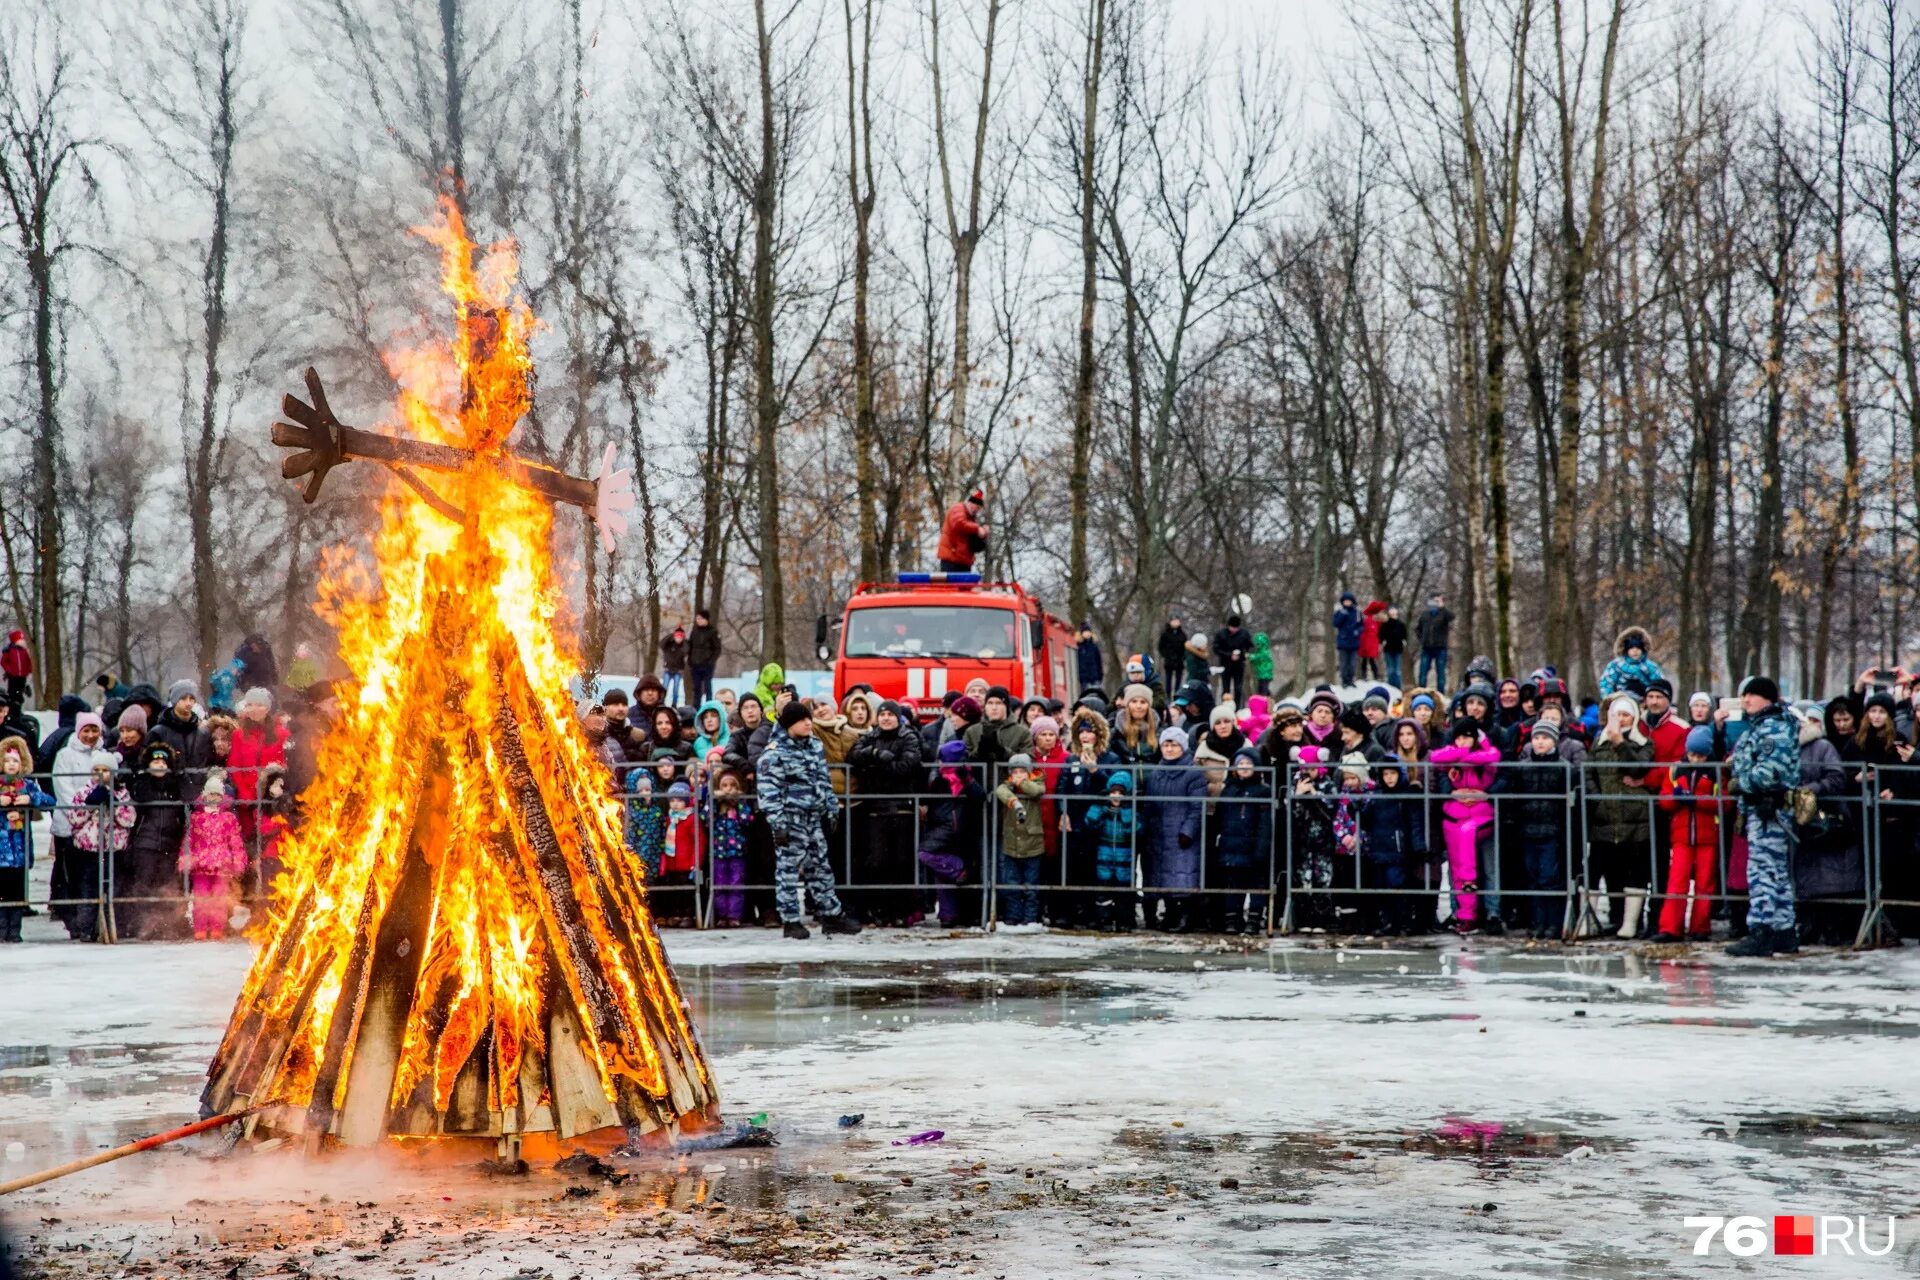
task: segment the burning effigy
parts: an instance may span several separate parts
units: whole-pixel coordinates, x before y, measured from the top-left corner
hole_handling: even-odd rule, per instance
[[[608,540],[621,521],[624,473],[577,479],[513,455],[505,443],[529,405],[531,312],[515,291],[515,255],[505,244],[476,251],[451,203],[441,224],[420,232],[437,245],[456,320],[452,336],[391,358],[408,436],[363,432],[337,422],[311,370],[308,403],[287,396],[274,442],[301,450],[282,463],[312,502],[329,469],[355,457],[381,461],[407,482],[386,495],[371,557],[332,556],[318,595],[353,678],[318,752],[318,776],[301,798],[301,821],[285,837],[270,913],[201,1098],[204,1116],[249,1111],[249,1132],[365,1146],[389,1136],[492,1137],[511,1149],[524,1134],[576,1135],[614,1129],[631,1141],[713,1123],[718,1105],[705,1057],[649,912],[642,866],[623,841],[619,801],[579,727],[568,685],[579,665],[559,636],[563,597],[550,548],[555,501],[584,507]]]

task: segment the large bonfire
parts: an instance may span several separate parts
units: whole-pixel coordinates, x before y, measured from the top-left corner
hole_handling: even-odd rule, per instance
[[[623,843],[619,803],[579,727],[567,685],[577,666],[555,630],[560,601],[549,546],[553,508],[525,483],[530,466],[503,447],[528,405],[530,311],[513,292],[516,262],[505,245],[476,253],[450,205],[441,224],[420,232],[438,245],[457,321],[453,336],[392,357],[406,427],[415,438],[471,453],[459,471],[435,477],[435,501],[422,501],[418,476],[387,493],[371,559],[332,556],[319,594],[353,677],[319,752],[318,778],[301,798],[302,819],[288,835],[261,944],[208,1077],[205,1114],[268,1104],[255,1120],[272,1131],[361,1145],[389,1134],[494,1137],[621,1128],[631,1136],[711,1120],[716,1102],[705,1059],[647,908],[642,866]]]

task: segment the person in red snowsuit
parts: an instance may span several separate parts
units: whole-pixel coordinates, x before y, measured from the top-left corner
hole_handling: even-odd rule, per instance
[[[1732,803],[1725,795],[1714,762],[1712,727],[1699,725],[1690,731],[1685,746],[1685,761],[1665,768],[1660,807],[1671,814],[1671,850],[1666,899],[1662,908],[1655,941],[1679,941],[1683,936],[1696,942],[1709,938],[1711,898],[1716,891],[1719,822]],[[1687,910],[1687,895],[1690,882],[1694,893],[1691,912]]]
[[[1359,660],[1359,674],[1364,678],[1376,680],[1380,679],[1380,662],[1382,650],[1380,635],[1380,624],[1388,606],[1385,601],[1373,600],[1366,605],[1363,611],[1362,630],[1358,654]]]
[[[6,678],[6,699],[15,706],[23,706],[27,693],[29,680],[35,669],[30,651],[26,648],[24,631],[16,629],[9,632],[5,649],[0,649],[0,671]]]
[[[981,490],[975,489],[963,500],[952,505],[945,514],[937,549],[938,566],[942,572],[971,572],[976,556],[986,547],[987,525],[981,517],[985,499]]]

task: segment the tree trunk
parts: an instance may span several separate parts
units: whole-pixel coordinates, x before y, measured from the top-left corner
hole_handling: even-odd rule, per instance
[[[848,187],[854,222],[853,332],[854,428],[860,577],[863,582],[877,581],[883,577],[876,511],[881,501],[873,456],[877,438],[874,404],[873,359],[868,310],[871,257],[870,223],[876,202],[872,168],[872,130],[869,103],[873,0],[863,0],[858,63],[856,59],[852,0],[843,0],[847,51]]]
[[[192,551],[197,670],[204,681],[218,664],[219,626],[212,530],[215,516],[214,464],[219,434],[219,394],[222,378],[221,357],[226,321],[226,298],[229,249],[228,230],[233,152],[237,125],[233,112],[233,70],[223,55],[218,71],[211,141],[213,167],[211,232],[203,268],[203,379],[198,437],[194,444],[191,472],[186,478]]]
[[[977,471],[978,461],[963,461],[967,452],[966,421],[971,369],[970,336],[971,267],[983,232],[980,217],[997,25],[1003,0],[987,0],[980,95],[975,115],[973,147],[966,199],[966,220],[963,226],[955,205],[945,125],[942,73],[939,53],[941,20],[938,0],[931,0],[930,13],[935,136],[950,243],[954,261],[954,333],[945,464],[941,471],[952,493],[935,496],[936,505],[953,499],[962,484]]]
[[[1096,121],[1104,57],[1106,0],[1089,0],[1089,34],[1083,79],[1079,182],[1080,214],[1081,293],[1073,402],[1072,460],[1069,481],[1070,552],[1069,557],[1070,610],[1076,624],[1091,615],[1092,600],[1087,541],[1090,472],[1094,421],[1095,361],[1095,326],[1097,299],[1097,226],[1095,174]]]
[[[1843,470],[1831,528],[1821,555],[1819,601],[1811,674],[1816,681],[1825,681],[1829,671],[1834,598],[1840,562],[1851,557],[1857,534],[1855,527],[1861,469],[1851,383],[1852,323],[1850,266],[1846,241],[1849,126],[1853,112],[1850,48],[1839,56],[1845,60],[1835,69],[1840,77],[1834,109],[1834,150],[1832,174],[1832,280],[1835,329],[1834,403],[1841,430]]]
[[[51,261],[38,246],[29,253],[29,277],[34,309],[34,360],[37,391],[36,428],[32,445],[35,519],[38,540],[36,581],[39,609],[39,649],[35,690],[42,706],[53,706],[64,692],[63,605],[60,569],[62,526],[59,493],[60,428],[57,413],[57,355],[59,341],[54,320],[54,286]]]
[[[1590,677],[1591,646],[1578,566],[1578,466],[1581,441],[1581,399],[1584,386],[1583,332],[1588,281],[1599,240],[1609,157],[1607,135],[1611,118],[1611,93],[1624,6],[1621,0],[1612,3],[1599,82],[1584,229],[1578,225],[1575,205],[1573,88],[1565,74],[1565,37],[1560,0],[1554,6],[1558,80],[1562,263],[1559,336],[1560,390],[1559,419],[1554,464],[1554,505],[1548,540],[1553,564],[1548,566],[1548,661],[1571,678],[1576,674],[1574,645],[1579,645],[1579,676]]]
[[[760,161],[753,192],[755,247],[751,317],[753,337],[756,426],[756,469],[758,485],[758,533],[762,614],[762,661],[785,664],[785,624],[780,507],[782,500],[777,442],[780,400],[774,373],[774,320],[775,306],[774,240],[778,175],[772,76],[772,51],[764,0],[754,0],[758,53],[760,104]]]

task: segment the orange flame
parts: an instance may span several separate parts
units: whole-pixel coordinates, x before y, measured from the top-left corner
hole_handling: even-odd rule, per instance
[[[281,1103],[341,1105],[351,1064],[328,1038],[339,1014],[358,1018],[354,949],[372,947],[390,913],[426,913],[411,928],[423,941],[389,1103],[402,1108],[429,1081],[434,1110],[445,1111],[461,1071],[483,1040],[490,1046],[489,1110],[538,1105],[520,1096],[523,1061],[544,1053],[557,1002],[578,1012],[581,1048],[610,1100],[635,1087],[657,1100],[673,1091],[660,1043],[686,1049],[677,1066],[707,1085],[705,1063],[645,906],[642,867],[623,842],[620,804],[578,725],[568,687],[578,663],[556,634],[561,595],[551,573],[549,504],[507,478],[494,463],[529,402],[531,312],[514,291],[516,255],[499,243],[476,255],[456,208],[443,201],[444,223],[415,230],[440,249],[444,289],[456,305],[455,335],[389,357],[408,432],[474,451],[471,467],[431,481],[468,518],[459,525],[398,486],[388,486],[370,572],[347,553],[330,555],[318,609],[335,626],[354,690],[319,748],[319,776],[302,798],[303,821],[287,838],[262,947],[247,978],[221,1058],[236,1046],[244,1020],[289,1029],[270,1087]],[[314,1098],[324,1076],[333,1096]]]

